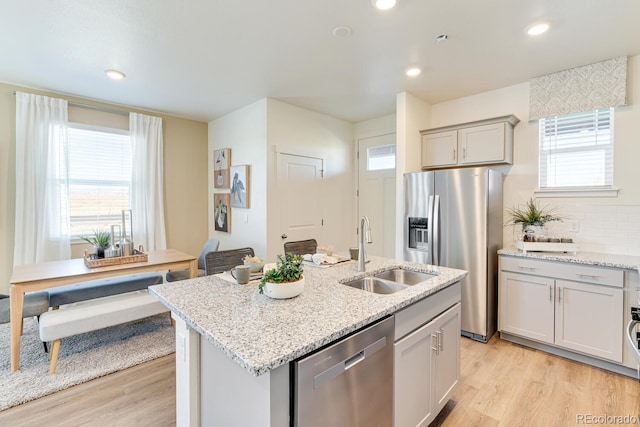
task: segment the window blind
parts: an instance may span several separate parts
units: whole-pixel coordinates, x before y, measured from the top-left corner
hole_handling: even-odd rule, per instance
[[[543,119],[539,121],[540,142],[539,185],[541,189],[549,188],[604,187],[613,187],[613,108],[604,109]]]
[[[69,201],[71,236],[92,235],[95,228],[107,228],[112,224],[121,224],[121,210],[129,209],[131,177],[132,173],[131,146],[128,134],[117,130],[99,130],[73,126],[68,129],[69,165]]]

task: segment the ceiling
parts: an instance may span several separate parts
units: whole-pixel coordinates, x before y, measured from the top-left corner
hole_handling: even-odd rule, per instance
[[[373,8],[370,0],[92,0],[0,0],[0,81],[176,115],[207,122],[265,97],[269,97],[353,122],[394,113],[396,94],[406,90],[431,104],[527,81],[533,77],[624,55],[640,55],[640,0],[399,0],[395,9],[383,12]],[[550,20],[551,30],[536,39],[526,35],[525,28],[536,20]],[[104,70],[113,68],[123,71],[128,76],[119,82],[106,78]],[[336,26],[351,27],[351,37],[336,37],[332,33]],[[424,72],[414,79],[404,75],[407,66],[420,66]],[[445,43],[436,43],[435,38],[442,33],[450,36]]]

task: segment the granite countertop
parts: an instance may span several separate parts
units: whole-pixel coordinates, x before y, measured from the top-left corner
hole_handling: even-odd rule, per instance
[[[214,276],[209,276],[152,286],[149,288],[168,308],[209,341],[252,374],[258,376],[311,352],[352,332],[457,282],[466,275],[466,271],[370,256],[365,273],[357,273],[355,262],[351,261],[326,268],[304,265],[305,288],[302,294],[292,299],[276,300],[258,293],[258,284],[238,285]],[[398,266],[418,271],[435,273],[439,276],[390,295],[380,295],[342,285],[339,281],[366,276]]]
[[[633,270],[639,270],[640,266],[640,257],[627,255],[590,252],[565,253],[555,252],[536,252],[528,251],[525,253],[515,248],[511,247],[498,250],[498,255],[504,255],[539,259],[551,261],[556,261],[606,267]]]

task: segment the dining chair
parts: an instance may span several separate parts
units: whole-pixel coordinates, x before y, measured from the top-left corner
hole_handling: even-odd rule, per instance
[[[238,265],[243,265],[243,258],[247,256],[254,257],[254,250],[249,247],[212,252],[207,253],[205,257],[205,274],[210,275],[224,272],[232,269]]]
[[[284,243],[284,253],[291,253],[295,255],[299,255],[312,254],[316,253],[317,245],[317,241],[314,239],[307,239],[309,240],[293,241]]]
[[[218,239],[213,238],[207,240],[198,258],[198,277],[205,276],[205,257],[207,253],[213,252],[217,251],[220,243]],[[185,280],[190,278],[189,272],[188,268],[183,270],[176,270],[167,272],[166,277],[165,276],[167,282],[172,282],[181,280]]]

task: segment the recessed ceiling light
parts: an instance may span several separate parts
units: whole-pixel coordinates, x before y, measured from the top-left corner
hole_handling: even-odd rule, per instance
[[[396,4],[396,0],[372,0],[372,3],[377,9],[382,10],[387,10],[393,8]]]
[[[333,34],[335,37],[339,37],[343,38],[348,37],[351,35],[352,31],[350,27],[346,26],[338,26],[340,27],[335,27],[333,30]]]
[[[408,69],[407,68],[406,75],[411,77],[415,77],[421,74],[421,69],[416,67],[412,67]]]
[[[110,78],[116,80],[121,80],[125,78],[127,76],[122,72],[117,70],[109,69],[110,70],[105,70],[106,75]]]
[[[532,25],[528,27],[527,32],[528,35],[532,36],[536,36],[544,33],[549,30],[550,26],[551,25],[547,22],[540,22],[542,23],[537,23]]]

